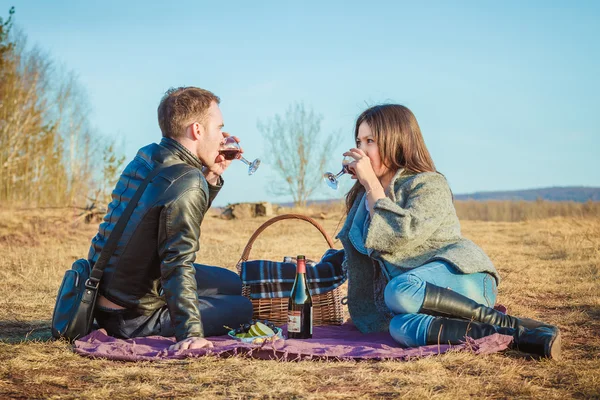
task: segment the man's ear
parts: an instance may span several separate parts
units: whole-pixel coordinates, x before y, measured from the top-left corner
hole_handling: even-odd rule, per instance
[[[204,126],[197,122],[195,122],[190,125],[191,132],[191,139],[196,140],[200,139],[201,136],[204,135]]]

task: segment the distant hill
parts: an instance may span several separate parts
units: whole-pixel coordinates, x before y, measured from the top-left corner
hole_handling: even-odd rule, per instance
[[[600,188],[590,187],[553,187],[549,188],[530,189],[507,191],[478,192],[467,194],[455,194],[454,198],[459,201],[470,200],[482,201],[495,200],[526,201],[534,201],[541,199],[548,201],[572,201],[577,202],[600,201]],[[343,201],[339,199],[328,199],[326,200],[312,200],[308,201],[308,205],[316,205],[326,204]],[[278,204],[281,206],[286,207],[294,206],[292,202]]]
[[[600,201],[600,188],[586,187],[553,187],[549,188],[532,189],[508,191],[479,192],[468,194],[455,194],[455,200],[475,200],[480,201],[497,200],[533,201],[540,199],[551,201],[573,201],[577,202]]]

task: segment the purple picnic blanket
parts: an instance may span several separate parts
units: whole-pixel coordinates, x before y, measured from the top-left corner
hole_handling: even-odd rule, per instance
[[[87,357],[126,361],[145,361],[207,356],[229,357],[236,356],[245,356],[253,358],[285,361],[310,360],[405,360],[413,358],[445,353],[450,350],[470,351],[476,354],[487,354],[501,351],[507,348],[512,340],[511,336],[496,334],[476,340],[467,337],[467,342],[459,345],[431,345],[414,348],[401,348],[387,332],[363,334],[350,322],[340,326],[315,326],[313,332],[313,338],[304,340],[294,339],[279,340],[260,345],[246,344],[226,336],[211,337],[207,338],[213,343],[214,348],[170,351],[168,347],[176,342],[175,338],[167,338],[157,336],[124,340],[108,336],[103,329],[97,330],[74,342],[74,352]]]

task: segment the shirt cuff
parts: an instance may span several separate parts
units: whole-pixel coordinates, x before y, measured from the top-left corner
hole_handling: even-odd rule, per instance
[[[218,191],[219,190],[221,189],[224,183],[223,177],[221,176],[219,176],[217,183],[214,185],[211,184],[207,182],[209,189],[210,190],[212,191],[213,189]]]

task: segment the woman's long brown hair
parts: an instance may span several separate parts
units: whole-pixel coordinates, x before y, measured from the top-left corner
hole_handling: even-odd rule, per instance
[[[378,146],[381,159],[383,164],[392,171],[396,171],[402,168],[415,173],[428,172],[437,172],[436,168],[423,140],[420,128],[414,115],[407,107],[395,104],[385,104],[372,107],[366,110],[358,117],[355,127],[355,140],[358,136],[359,127],[364,121],[368,124],[372,132],[374,139]],[[346,195],[346,213],[350,210],[358,195],[365,190],[358,180]]]

